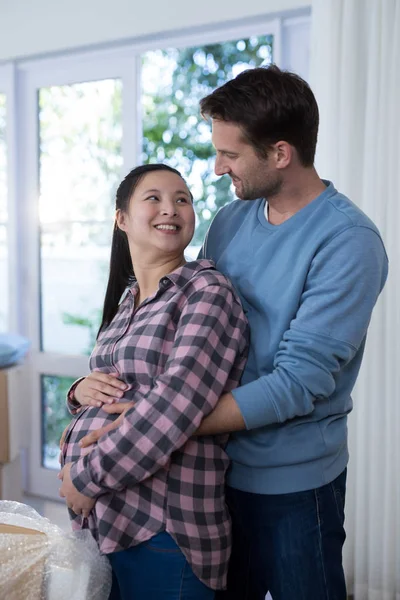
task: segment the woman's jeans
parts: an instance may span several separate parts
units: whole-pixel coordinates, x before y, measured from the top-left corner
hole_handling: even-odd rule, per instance
[[[189,564],[180,549],[170,535],[165,532],[161,532],[147,541],[127,550],[107,555],[112,567],[113,575],[113,583],[109,600],[214,600],[215,592],[202,583],[194,574]]]
[[[346,470],[332,482],[319,488],[302,492],[276,495],[253,494],[227,487],[226,497],[233,523],[233,549],[228,577],[228,592],[219,592],[216,597],[221,600],[263,600],[269,590],[274,600],[346,600],[346,588],[342,563],[342,547],[345,539],[344,522],[344,509],[346,482]]]

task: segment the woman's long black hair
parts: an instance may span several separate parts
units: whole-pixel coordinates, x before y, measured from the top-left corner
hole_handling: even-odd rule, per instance
[[[105,297],[101,324],[97,335],[105,328],[109,325],[117,312],[121,297],[127,286],[132,285],[134,278],[134,272],[126,233],[120,229],[115,220],[112,242],[108,282]],[[182,178],[182,176],[176,169],[164,164],[146,164],[135,168],[126,176],[119,186],[116,193],[116,209],[126,213],[129,209],[130,200],[135,189],[139,182],[146,174],[156,171],[168,171],[176,174]]]

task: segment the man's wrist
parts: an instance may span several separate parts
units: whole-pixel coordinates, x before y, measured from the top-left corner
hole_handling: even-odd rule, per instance
[[[206,435],[215,435],[244,430],[246,427],[245,423],[235,399],[232,393],[228,392],[221,396],[213,412],[210,413],[202,422],[196,433],[197,436]]]

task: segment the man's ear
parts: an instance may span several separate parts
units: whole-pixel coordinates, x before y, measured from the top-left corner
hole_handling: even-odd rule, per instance
[[[293,159],[293,153],[294,149],[288,142],[284,141],[279,141],[274,145],[275,153],[275,165],[277,169],[281,169],[285,168],[289,166]]]
[[[125,231],[126,231],[126,216],[124,212],[120,209],[117,209],[115,216],[116,225],[120,230]]]

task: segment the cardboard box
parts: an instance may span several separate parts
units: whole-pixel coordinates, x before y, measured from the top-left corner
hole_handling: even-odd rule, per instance
[[[10,600],[39,600],[43,597],[44,583],[44,572],[46,561],[44,548],[47,543],[47,536],[39,531],[18,526],[0,523],[0,546],[1,550],[0,571],[0,598]],[[14,543],[13,536],[17,536]],[[21,541],[21,535],[25,536]]]
[[[45,534],[36,530],[19,526],[8,524],[0,523],[0,534],[14,534],[33,535],[37,535],[44,536]]]
[[[11,500],[23,503],[22,478],[21,460],[19,456],[10,462],[5,464],[0,464],[0,500]]]
[[[46,535],[36,530],[14,525],[0,524],[0,600],[58,600],[82,600],[95,597],[90,588],[90,566],[83,561],[72,561],[73,544],[71,540],[65,540],[63,544],[71,544],[70,549],[64,547],[65,555],[62,551],[58,556],[53,546],[48,544],[48,539]],[[111,574],[108,581],[104,580],[104,592],[100,595],[103,600],[108,596],[111,585]],[[69,560],[64,558],[69,556]]]
[[[0,463],[7,463],[12,461],[19,455],[22,424],[21,421],[21,409],[22,403],[18,396],[18,389],[22,389],[20,385],[22,374],[22,366],[16,366],[8,369],[0,370]]]

